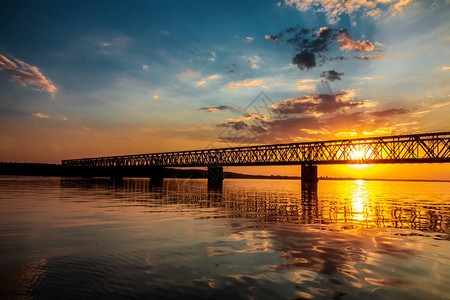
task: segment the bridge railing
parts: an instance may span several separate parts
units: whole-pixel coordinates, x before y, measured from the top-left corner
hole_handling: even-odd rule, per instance
[[[63,160],[62,164],[66,166],[91,167],[136,166],[192,167],[213,165],[232,166],[259,165],[325,164],[358,164],[389,163],[437,163],[450,162],[450,132],[363,138],[298,143],[267,145],[174,152],[116,156]]]

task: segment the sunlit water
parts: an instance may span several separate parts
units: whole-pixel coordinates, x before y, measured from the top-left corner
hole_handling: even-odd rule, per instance
[[[299,180],[225,180],[223,192],[208,192],[205,180],[166,180],[162,189],[150,189],[149,179],[125,179],[121,181],[105,179],[78,179],[34,177],[4,177],[0,178],[0,299],[117,299],[322,299],[444,299],[450,297],[450,183],[351,181],[319,181],[318,193],[301,193]]]

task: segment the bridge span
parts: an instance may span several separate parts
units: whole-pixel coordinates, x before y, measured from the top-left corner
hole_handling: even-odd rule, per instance
[[[302,182],[317,182],[317,165],[324,164],[380,164],[403,163],[445,163],[450,162],[450,132],[434,132],[417,134],[346,139],[296,143],[250,146],[158,153],[89,158],[62,160],[62,165],[69,167],[102,168],[141,168],[155,169],[167,167],[208,167],[208,183],[221,185],[223,178],[223,166],[292,165],[302,165],[301,174]]]

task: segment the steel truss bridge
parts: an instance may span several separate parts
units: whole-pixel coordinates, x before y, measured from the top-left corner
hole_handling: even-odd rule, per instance
[[[398,163],[443,163],[450,162],[450,132],[436,132],[430,133],[405,135],[359,138],[298,143],[266,145],[187,151],[103,157],[63,160],[62,165],[70,167],[190,167],[213,166],[245,166],[268,165],[307,165],[330,164],[375,164]]]

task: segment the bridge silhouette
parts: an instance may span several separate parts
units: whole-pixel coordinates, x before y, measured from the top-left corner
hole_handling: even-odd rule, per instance
[[[62,160],[61,165],[72,168],[82,168],[89,174],[108,174],[112,177],[120,177],[130,174],[130,170],[139,170],[139,172],[148,172],[152,184],[161,186],[164,176],[164,167],[208,167],[208,186],[221,188],[223,179],[223,166],[230,166],[297,165],[301,165],[301,171],[302,187],[318,185],[317,166],[323,164],[364,164],[421,163],[445,163],[450,162],[450,132],[435,132],[430,133],[332,140],[296,143],[265,145],[184,151],[102,157]]]

